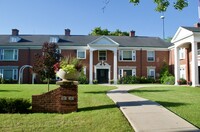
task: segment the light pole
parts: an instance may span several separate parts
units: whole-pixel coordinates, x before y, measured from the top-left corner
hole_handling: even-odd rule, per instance
[[[163,31],[163,41],[165,38],[165,23],[164,19],[165,19],[164,13],[161,14],[163,15],[159,18],[162,19],[163,23],[162,25]]]

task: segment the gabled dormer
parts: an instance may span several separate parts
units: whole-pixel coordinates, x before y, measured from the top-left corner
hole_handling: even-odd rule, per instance
[[[15,43],[20,41],[22,39],[18,36],[19,34],[19,30],[17,29],[12,29],[12,34],[9,39],[9,42],[12,43],[14,42]]]
[[[20,41],[22,39],[18,36],[10,36],[9,42],[12,43],[16,43]]]
[[[57,36],[51,36],[49,40],[50,43],[58,43],[59,41],[59,37]]]

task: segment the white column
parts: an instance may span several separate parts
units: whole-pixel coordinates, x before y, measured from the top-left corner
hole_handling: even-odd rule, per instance
[[[113,72],[114,80],[114,84],[117,84],[117,50],[118,49],[114,50],[114,68]]]
[[[93,84],[93,52],[94,51],[90,50],[90,58],[89,62],[90,60],[90,64],[89,77],[89,84]]]
[[[174,51],[174,53],[175,57],[174,55],[175,59],[174,57],[175,65],[174,63],[175,72],[174,70],[175,74],[175,85],[178,85],[177,80],[181,79],[180,78],[180,66],[179,53],[179,48],[175,46]]]
[[[192,45],[192,85],[193,87],[198,86],[199,86],[198,73],[198,65],[197,50],[197,42],[194,42],[190,45]]]

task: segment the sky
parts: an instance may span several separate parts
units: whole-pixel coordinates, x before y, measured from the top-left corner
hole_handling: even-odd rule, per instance
[[[100,27],[103,29],[107,29],[110,31],[114,31],[118,29],[122,31],[128,31],[135,30],[137,36],[142,36],[163,37],[163,20],[159,18],[163,13],[155,12],[155,5],[152,0],[139,0],[141,1],[139,5],[135,6],[128,1],[130,0],[110,0],[103,12],[102,8],[104,7],[106,0],[0,0],[0,35],[5,34],[11,34],[11,30],[15,28],[19,30],[19,34],[41,34],[60,35],[64,34],[64,29],[70,28],[72,35],[87,35],[96,27]],[[181,26],[192,26],[198,22],[198,0],[189,0],[189,6],[181,11],[175,10],[171,4],[167,11],[164,14],[165,18],[164,22],[165,32],[165,37],[173,37],[177,30]]]

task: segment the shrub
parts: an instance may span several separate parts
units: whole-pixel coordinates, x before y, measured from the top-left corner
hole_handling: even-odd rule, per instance
[[[114,84],[114,80],[110,80],[110,82],[109,80],[110,84]]]
[[[124,84],[135,84],[140,82],[138,77],[134,76],[124,76],[126,77],[122,77],[119,81],[119,83]]]
[[[98,82],[98,80],[93,80],[93,84],[97,84]]]
[[[179,79],[181,84],[186,84],[188,82],[183,78],[181,78]]]
[[[28,108],[31,106],[31,102],[30,104],[29,100],[21,99],[22,98],[17,99],[13,98],[0,98],[0,113],[24,113],[28,112]]]
[[[86,75],[82,74],[83,75],[79,76],[78,81],[80,84],[88,84],[89,82],[88,81],[88,77],[87,79]]]
[[[173,76],[168,76],[163,80],[163,84],[165,84],[174,85],[175,83],[175,77]]]

